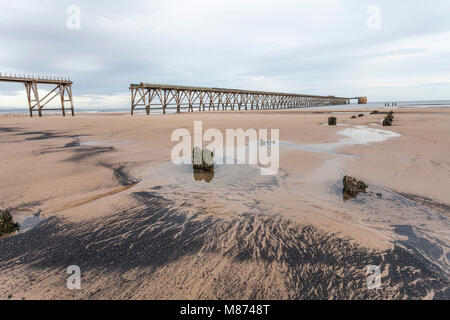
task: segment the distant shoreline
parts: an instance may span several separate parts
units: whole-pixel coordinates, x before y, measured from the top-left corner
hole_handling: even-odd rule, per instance
[[[390,107],[385,106],[386,102],[370,102],[364,105],[353,104],[345,105],[326,106],[305,108],[279,109],[280,110],[325,110],[352,109],[363,109],[398,108],[402,109],[407,108],[450,108],[450,100],[431,100],[429,101],[398,101],[396,107],[388,106]],[[130,107],[122,108],[77,108],[75,105],[75,110],[77,114],[93,114],[130,113]],[[0,114],[5,115],[15,115],[28,114],[29,112],[28,108],[0,107]],[[44,107],[44,114],[60,114],[60,111],[45,111]],[[150,114],[162,114],[162,110],[151,110]],[[182,107],[182,112],[187,112],[188,107]],[[136,112],[136,115],[145,114],[145,112]],[[176,113],[173,109],[167,113]],[[258,110],[262,112],[267,110]],[[195,108],[193,112],[196,112]],[[252,111],[258,111],[257,109]]]

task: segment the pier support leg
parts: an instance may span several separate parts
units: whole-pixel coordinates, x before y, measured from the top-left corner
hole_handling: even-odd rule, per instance
[[[27,97],[28,104],[29,108],[30,117],[33,117],[33,111],[31,103],[32,98],[31,97],[31,83],[27,82],[24,83],[26,89]]]
[[[131,89],[131,114],[133,117],[134,113],[134,106],[135,108],[134,101],[134,91],[135,91],[132,87]]]
[[[34,83],[31,83],[32,90],[35,98],[36,106],[38,110],[38,113],[39,117],[42,117],[42,112],[40,102],[38,91],[37,83],[36,82],[32,82]]]
[[[65,91],[66,89],[64,85],[60,84],[59,87],[59,91],[61,103],[61,108],[63,117],[65,117],[65,108],[64,104],[65,100],[64,94],[65,96]]]
[[[71,106],[71,114],[74,118],[75,114],[74,111],[74,107],[72,93],[71,86],[70,83],[67,87],[67,91],[69,98],[69,99]]]

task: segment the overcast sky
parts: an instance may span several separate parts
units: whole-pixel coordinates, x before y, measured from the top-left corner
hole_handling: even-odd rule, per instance
[[[308,0],[216,0],[98,1],[0,0],[0,72],[71,77],[75,84],[73,88],[77,107],[129,107],[129,84],[143,82],[266,90],[324,95],[351,96],[367,95],[371,101],[431,100],[450,99],[450,0],[422,1]],[[26,107],[24,85],[0,83],[0,107]],[[77,19],[66,10],[73,5],[80,7],[80,29],[67,28]]]

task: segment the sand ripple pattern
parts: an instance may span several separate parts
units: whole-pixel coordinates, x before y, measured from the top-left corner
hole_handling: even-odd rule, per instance
[[[53,277],[52,288],[49,292],[58,298],[133,298],[250,299],[357,299],[376,298],[413,299],[429,297],[449,299],[448,281],[435,267],[419,256],[399,246],[392,250],[383,252],[371,252],[335,235],[323,233],[311,226],[298,224],[276,215],[246,214],[223,218],[200,214],[188,214],[155,191],[134,193],[140,205],[132,209],[87,223],[67,221],[55,218],[49,219],[39,227],[19,236],[0,240],[0,271],[6,273],[25,268],[34,282],[25,279],[19,280],[14,289],[43,290],[40,280]],[[83,291],[75,295],[62,288],[65,283],[65,268],[73,264],[79,265],[83,271]],[[382,290],[367,290],[365,271],[369,265],[379,265],[382,269]],[[10,290],[0,286],[0,298]]]

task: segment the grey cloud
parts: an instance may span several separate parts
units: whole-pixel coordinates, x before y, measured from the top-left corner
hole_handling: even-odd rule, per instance
[[[217,7],[212,18],[191,12],[177,17],[182,1],[120,1],[23,1],[17,2],[0,0],[2,9],[0,13],[0,44],[0,71],[69,76],[75,81],[76,95],[126,93],[129,83],[143,81],[191,85],[240,87],[259,89],[272,89],[265,86],[275,86],[277,90],[343,95],[373,94],[375,99],[383,98],[378,86],[372,86],[366,82],[371,77],[407,76],[411,74],[428,78],[445,73],[450,74],[449,51],[423,48],[413,43],[408,47],[380,49],[383,45],[420,36],[432,36],[450,31],[450,6],[447,0],[433,1],[433,5],[417,0],[405,2],[376,1],[382,10],[382,30],[368,30],[365,25],[367,17],[366,9],[373,1],[347,1],[334,8],[335,2],[323,0],[314,3],[323,4],[323,10],[304,13],[312,5],[295,1],[285,1],[281,7],[279,1],[253,1],[254,9],[244,2],[234,1],[203,2],[212,10]],[[366,64],[379,58],[405,54],[415,58],[415,64],[409,68],[404,63],[377,65],[377,70],[364,69]],[[82,11],[82,30],[69,30],[65,27],[67,16],[66,9],[71,4],[79,5]],[[357,87],[343,83],[341,79],[349,79],[356,83],[360,80],[366,84]],[[399,89],[399,96],[410,94],[407,87]],[[200,5],[200,0],[190,2],[195,10]],[[426,85],[430,98],[437,92]],[[2,93],[11,88],[2,85]],[[251,79],[261,77],[260,82]],[[366,92],[358,92],[362,87]]]

